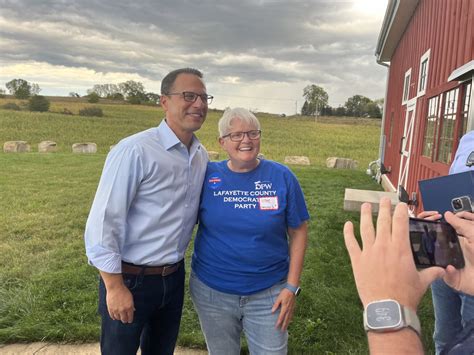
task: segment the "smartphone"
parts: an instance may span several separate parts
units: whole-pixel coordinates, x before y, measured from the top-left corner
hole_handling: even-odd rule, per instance
[[[473,204],[470,196],[461,196],[452,199],[451,204],[453,208],[453,212],[455,213],[463,211],[473,212]]]
[[[410,242],[413,255],[417,268],[425,268],[435,266],[446,267],[451,265],[458,269],[463,268],[465,264],[464,259],[458,237],[453,227],[446,222],[442,221],[433,221],[422,219],[410,218],[409,223],[409,228]]]

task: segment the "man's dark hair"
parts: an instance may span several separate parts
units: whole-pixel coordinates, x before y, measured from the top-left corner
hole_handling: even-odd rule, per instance
[[[161,95],[165,95],[170,93],[177,77],[178,75],[183,74],[190,74],[198,76],[199,78],[203,78],[203,74],[198,70],[193,68],[180,68],[182,69],[177,69],[167,74],[163,79],[161,83]]]

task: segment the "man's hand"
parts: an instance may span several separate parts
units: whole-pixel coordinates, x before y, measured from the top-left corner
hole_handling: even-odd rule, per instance
[[[292,319],[295,306],[295,300],[296,296],[288,289],[284,288],[280,293],[272,308],[272,314],[280,307],[280,313],[274,328],[280,328],[283,332],[287,329]]]
[[[122,274],[112,274],[100,271],[100,273],[105,284],[107,293],[106,296],[106,301],[107,307],[110,317],[114,320],[118,320],[124,323],[132,323],[135,309],[134,306],[133,296],[130,291],[123,282]]]
[[[109,314],[112,319],[122,321],[122,323],[132,323],[134,314],[134,306],[133,297],[131,293],[128,288],[124,285],[111,289],[107,289],[107,294],[106,301]]]
[[[444,269],[437,267],[432,267],[418,272],[415,266],[409,240],[408,210],[406,204],[401,203],[396,206],[392,221],[390,199],[384,197],[380,202],[380,208],[377,221],[377,230],[375,230],[372,221],[371,205],[367,203],[362,205],[361,210],[360,230],[363,248],[362,251],[355,237],[352,222],[346,222],[344,229],[345,242],[351,261],[355,280],[359,295],[364,307],[372,301],[384,299],[393,299],[415,311],[421,299],[427,288],[435,279],[444,275]]]
[[[444,281],[451,287],[459,291],[472,295],[474,295],[474,225],[474,213],[465,211],[457,213],[456,215],[450,212],[445,212],[445,219],[456,231],[462,237],[459,239],[464,256],[465,262],[465,267],[461,269],[456,269],[451,265],[447,267]]]

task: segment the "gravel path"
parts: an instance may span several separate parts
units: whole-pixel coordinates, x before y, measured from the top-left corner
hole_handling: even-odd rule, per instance
[[[100,355],[99,343],[75,344],[55,344],[40,342],[24,344],[6,344],[0,345],[0,354],[17,355],[59,355],[57,354],[66,355],[70,354],[89,355]],[[174,354],[177,355],[206,355],[208,351],[177,347]]]

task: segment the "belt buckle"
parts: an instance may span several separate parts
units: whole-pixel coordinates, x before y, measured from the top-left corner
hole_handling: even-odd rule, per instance
[[[168,271],[166,271],[174,267],[174,265],[170,265],[172,266],[163,266],[162,273],[161,271],[161,276],[165,276],[169,275]]]

